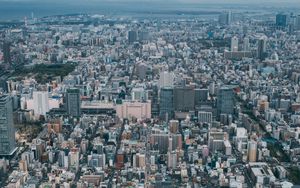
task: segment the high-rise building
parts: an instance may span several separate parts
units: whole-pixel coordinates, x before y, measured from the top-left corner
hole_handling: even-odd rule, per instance
[[[168,154],[168,168],[176,168],[177,166],[177,162],[178,164],[177,160],[178,162],[177,152],[175,151],[170,151],[172,152],[168,152],[167,156]]]
[[[162,71],[164,72],[160,72],[159,85],[160,88],[165,87],[173,87],[174,85],[174,73],[166,72],[168,71]]]
[[[224,147],[224,141],[227,140],[228,140],[228,134],[225,132],[217,130],[213,130],[211,129],[208,135],[208,145],[209,149],[213,154],[216,151],[223,151]]]
[[[128,31],[128,40],[129,44],[131,44],[137,41],[137,32],[135,31]]]
[[[280,13],[276,15],[276,26],[281,27],[286,27],[287,25],[287,15],[285,14]]]
[[[70,152],[69,153],[69,167],[71,168],[70,170],[74,172],[77,172],[79,169],[79,149],[77,148],[72,148]]]
[[[68,89],[66,95],[66,108],[68,115],[75,117],[77,117],[81,116],[81,106],[80,93],[79,89],[73,88],[72,89]]]
[[[297,17],[296,15],[295,24],[295,28],[296,30],[300,30],[300,15],[298,15]]]
[[[177,87],[175,88],[174,89],[174,107],[176,111],[182,111],[186,112],[194,110],[195,106],[195,92],[194,88],[190,87]]]
[[[219,15],[219,23],[223,25],[230,25],[232,20],[232,14],[229,10],[228,12],[224,12]]]
[[[253,140],[252,140],[248,142],[248,161],[251,162],[256,162],[257,152],[257,142]]]
[[[257,58],[262,61],[266,58],[266,38],[262,38],[258,40],[257,54]]]
[[[235,35],[231,40],[231,52],[237,52],[238,50],[239,41],[237,37]]]
[[[152,134],[150,137],[150,144],[154,149],[159,150],[160,153],[162,153],[166,154],[170,149],[170,148],[173,150],[180,149],[178,150],[182,149],[182,135],[180,134],[172,134],[162,133],[158,133],[156,134]],[[170,141],[172,144],[171,148],[170,145]]]
[[[149,32],[145,31],[139,31],[138,34],[138,40],[141,41],[145,41],[149,40]]]
[[[209,93],[208,89],[204,89],[206,88],[202,89],[195,89],[195,105],[200,105],[206,102],[207,102],[208,98],[208,91]]]
[[[218,117],[222,114],[232,115],[234,112],[234,95],[233,88],[229,86],[224,86],[220,88],[217,97],[217,111]]]
[[[212,112],[199,111],[198,114],[198,122],[201,123],[207,123],[211,124],[212,120]]]
[[[48,92],[46,91],[34,91],[33,94],[33,105],[35,116],[38,117],[41,115],[43,115],[45,116],[48,111],[49,113],[49,101]]]
[[[250,43],[249,38],[245,37],[247,38],[244,38],[243,45],[243,51],[250,51]]]
[[[15,140],[15,131],[13,123],[13,115],[12,100],[10,96],[6,95],[0,95],[0,155],[3,156],[12,155],[16,149]]]
[[[160,93],[159,106],[160,112],[159,114],[161,118],[165,118],[169,119],[173,117],[174,115],[174,92],[173,88],[161,88]]]
[[[45,141],[40,139],[33,139],[32,142],[31,146],[31,150],[34,154],[34,158],[37,160],[41,161],[42,160],[42,156],[45,151],[46,145]]]
[[[90,154],[92,155],[88,155],[88,166],[93,167],[103,167],[101,168],[105,167],[106,162],[105,155],[106,154]]]
[[[146,155],[141,153],[137,153],[136,156],[136,166],[142,168],[144,168],[146,165]]]
[[[3,47],[3,54],[4,58],[3,56],[4,60],[5,65],[6,64],[10,64],[11,62],[11,57],[10,48],[11,44],[8,42],[4,42]]]

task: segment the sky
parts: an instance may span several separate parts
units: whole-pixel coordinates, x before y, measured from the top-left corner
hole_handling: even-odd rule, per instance
[[[121,3],[130,2],[139,2],[139,3],[143,2],[158,3],[164,2],[175,3],[173,2],[180,3],[213,3],[232,4],[236,3],[243,4],[262,3],[278,3],[282,4],[295,3],[299,3],[299,0],[0,0],[1,3],[10,2],[46,2],[46,1],[55,3],[66,2],[78,2],[82,3],[93,2],[123,2]]]
[[[235,6],[237,11],[240,7],[237,6],[242,5],[244,9],[250,9],[257,6],[264,7],[259,10],[263,10],[265,6],[273,10],[273,6],[280,9],[284,7],[292,8],[299,12],[300,8],[300,0],[0,0],[0,20],[22,19],[31,15],[33,11],[37,17],[52,15],[75,13],[95,13],[104,14],[108,13],[115,14],[126,14],[134,12],[138,12],[176,10],[192,11],[208,10],[207,5],[216,9],[220,10],[225,7],[230,9]]]

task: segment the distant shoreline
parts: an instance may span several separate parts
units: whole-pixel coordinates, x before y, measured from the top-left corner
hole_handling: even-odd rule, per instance
[[[291,4],[284,4],[284,6],[279,6],[281,3],[247,4],[248,3],[236,4],[229,3],[227,4],[208,4],[206,3],[202,4],[186,3],[188,4],[178,3],[171,4],[163,3],[153,3],[145,2],[141,3],[133,2],[128,3],[106,2],[90,2],[86,1],[82,4],[69,2],[63,0],[61,4],[45,2],[6,2],[0,2],[0,21],[8,21],[23,20],[25,17],[30,18],[33,13],[36,18],[39,18],[47,16],[79,13],[88,14],[99,14],[121,16],[127,16],[138,17],[143,15],[147,16],[152,15],[165,15],[176,16],[189,15],[193,16],[202,15],[215,15],[224,10],[230,10],[240,12],[249,12],[253,11],[258,12],[261,10],[273,12],[285,11],[286,12],[299,12],[300,7],[300,3],[294,6]]]

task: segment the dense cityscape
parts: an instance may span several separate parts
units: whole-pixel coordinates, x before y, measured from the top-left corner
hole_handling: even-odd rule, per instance
[[[282,11],[234,11],[224,9],[204,12],[173,12],[168,16],[155,13],[138,17],[95,14],[67,14],[37,17],[33,13],[21,20],[0,21],[0,187],[15,188],[78,188],[99,187],[103,188],[132,187],[146,188],[167,187],[179,187],[196,188],[200,187],[261,188],[269,187],[278,188],[300,187],[300,12]]]

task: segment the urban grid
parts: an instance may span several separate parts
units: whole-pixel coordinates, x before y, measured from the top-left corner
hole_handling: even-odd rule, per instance
[[[189,188],[212,187],[245,188],[296,188],[300,186],[300,9],[288,10],[281,8],[251,10],[226,7],[204,11],[174,10],[144,12],[130,15],[120,12],[116,14],[87,13],[61,14],[38,16],[33,12],[20,18],[0,21],[0,187],[13,188],[121,188],[125,187],[148,188],[169,188],[176,187]]]

